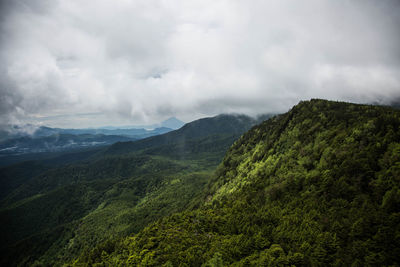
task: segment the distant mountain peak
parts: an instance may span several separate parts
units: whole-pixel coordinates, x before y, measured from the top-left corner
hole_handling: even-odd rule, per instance
[[[160,125],[163,127],[165,127],[173,129],[178,129],[182,127],[185,123],[184,122],[180,120],[175,117],[171,117],[161,122]]]

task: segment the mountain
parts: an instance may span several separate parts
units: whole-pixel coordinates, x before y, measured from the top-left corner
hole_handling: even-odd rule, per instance
[[[107,151],[108,154],[118,154],[132,152],[144,149],[150,149],[157,146],[157,154],[161,150],[170,153],[172,149],[176,155],[184,155],[187,153],[192,153],[197,149],[201,150],[203,148],[218,150],[218,147],[207,147],[208,138],[220,138],[228,140],[231,143],[243,133],[258,122],[254,119],[245,115],[230,115],[224,114],[209,118],[205,118],[194,121],[185,125],[179,129],[165,134],[148,138],[133,142],[119,142],[109,147]],[[200,140],[204,143],[199,147],[192,144],[194,139],[197,144]]]
[[[171,117],[159,123],[152,124],[148,125],[135,125],[115,126],[108,126],[97,128],[100,129],[106,129],[110,130],[121,129],[144,129],[149,130],[159,128],[167,128],[175,130],[178,129],[184,125],[185,123],[175,117]]]
[[[164,216],[179,212],[192,205],[212,175],[226,151],[238,137],[257,122],[248,116],[221,115],[192,122],[177,130],[165,134],[131,142],[121,142],[95,152],[88,151],[89,155],[74,154],[82,161],[70,161],[69,154],[63,154],[61,159],[56,160],[59,164],[52,163],[50,159],[21,163],[11,166],[0,168],[1,183],[5,185],[0,193],[0,230],[4,239],[0,247],[0,265],[59,265],[63,262],[67,262],[103,242],[138,232],[147,225]]]
[[[228,151],[215,173],[208,181],[202,192],[191,206],[180,212],[162,218],[137,233],[121,239],[110,239],[85,252],[78,258],[71,261],[74,266],[95,265],[172,266],[399,266],[400,259],[400,111],[392,108],[321,100],[312,100],[299,103],[287,113],[272,118],[254,127],[238,139]]]
[[[11,134],[5,131],[0,133],[0,166],[5,165],[9,162],[20,162],[27,158],[27,154],[33,154],[53,152],[60,152],[92,147],[109,145],[121,141],[132,141],[166,133],[172,131],[172,128],[160,127],[152,130],[140,129],[67,129],[53,128],[42,126],[33,130],[30,135],[16,126],[14,128],[19,130]],[[42,157],[41,154],[36,156]]]
[[[172,117],[168,119],[162,122],[161,121],[161,126],[173,129],[178,129],[182,127],[185,123],[174,117]]]
[[[140,139],[152,136],[166,133],[174,129],[180,128],[184,123],[175,118],[171,118],[158,124],[147,126],[141,126],[111,127],[89,128],[73,129],[53,128],[45,126],[37,126],[29,124],[25,125],[8,125],[1,127],[5,129],[0,129],[0,142],[11,139],[15,139],[23,137],[29,137],[33,138],[46,137],[60,134],[81,135],[85,134],[98,135],[116,135],[129,137],[135,139]]]
[[[172,130],[171,128],[163,127],[159,127],[154,129],[148,130],[143,128],[115,129],[104,129],[100,128],[96,129],[70,129],[52,128],[41,126],[34,132],[33,137],[44,137],[53,135],[58,134],[66,134],[81,135],[86,134],[99,135],[97,134],[106,135],[116,135],[129,137],[137,139],[140,139],[152,136],[166,133]]]

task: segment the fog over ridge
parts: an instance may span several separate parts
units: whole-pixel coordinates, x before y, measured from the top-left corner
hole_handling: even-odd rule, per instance
[[[283,112],[302,99],[319,98],[365,103],[377,103],[386,104],[400,99],[400,2],[395,0],[364,0],[342,1],[327,0],[287,1],[227,1],[126,0],[116,1],[76,1],[2,0],[0,9],[0,124],[36,123],[62,127],[89,127],[114,124],[140,124],[160,121],[172,116],[188,121],[196,118],[223,113],[244,113],[252,115],[260,113]]]

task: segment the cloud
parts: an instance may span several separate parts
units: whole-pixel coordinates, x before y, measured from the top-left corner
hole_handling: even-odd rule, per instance
[[[115,123],[139,123],[158,120],[173,115],[186,119],[226,112],[248,113],[283,112],[300,100],[316,97],[365,103],[370,102],[387,103],[400,97],[400,38],[398,31],[400,24],[400,3],[394,0],[373,1],[369,0],[339,1],[329,0],[287,1],[191,0],[185,1],[165,0],[77,1],[6,0],[1,2],[0,48],[0,123],[41,122],[39,118],[78,113],[100,113],[99,118],[69,120],[67,126],[80,127]],[[61,126],[62,120],[55,119],[52,124]]]

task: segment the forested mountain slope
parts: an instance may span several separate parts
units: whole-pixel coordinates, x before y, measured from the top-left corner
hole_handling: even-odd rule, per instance
[[[273,118],[253,128],[233,144],[220,165],[214,178],[209,182],[195,208],[162,218],[131,237],[105,242],[89,252],[84,253],[71,265],[84,266],[98,263],[113,266],[119,265],[160,266],[200,266],[205,263],[209,266],[227,265],[242,266],[399,266],[400,259],[400,112],[392,108],[316,100],[299,103],[287,113]]]
[[[228,115],[224,114],[211,118],[203,118],[184,125],[182,128],[165,134],[148,138],[133,142],[122,142],[112,145],[107,152],[110,154],[118,154],[136,151],[146,149],[157,148],[157,153],[160,153],[160,148],[167,147],[166,151],[170,154],[171,149],[176,153],[184,154],[199,151],[195,151],[194,145],[200,140],[205,143],[209,140],[218,139],[222,137],[224,139],[228,137],[230,140],[238,138],[242,134],[259,121],[245,115]],[[217,146],[216,151],[221,151]],[[204,148],[204,145],[199,146]]]
[[[35,162],[23,163],[0,169],[0,173],[4,175],[3,182],[8,185],[3,192],[0,204],[0,230],[2,237],[0,264],[6,266],[21,265],[59,265],[92,248],[100,242],[134,233],[142,229],[149,223],[172,213],[181,211],[190,206],[193,200],[197,198],[227,150],[237,138],[256,122],[249,117],[224,115],[195,121],[174,132],[140,141],[139,146],[133,142],[121,143],[108,149],[98,151],[88,157],[82,157],[82,161],[51,166],[50,162]],[[118,153],[109,153],[110,150]]]

